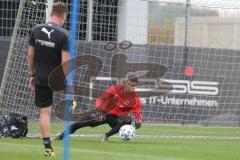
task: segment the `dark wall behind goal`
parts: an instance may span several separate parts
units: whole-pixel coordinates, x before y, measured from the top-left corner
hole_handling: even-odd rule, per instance
[[[92,97],[95,98],[99,96],[97,90],[104,91],[110,85],[117,83],[115,80],[106,81],[106,78],[116,77],[121,78],[131,70],[136,71],[141,71],[148,70],[154,73],[146,77],[152,81],[145,82],[141,81],[140,88],[157,89],[157,94],[165,88],[167,83],[174,88],[164,94],[144,96],[140,93],[139,94],[142,98],[144,118],[145,122],[181,123],[183,124],[187,123],[213,125],[236,126],[240,126],[240,110],[239,108],[240,100],[239,96],[240,92],[240,63],[240,51],[227,49],[202,48],[190,47],[188,53],[187,65],[193,67],[193,72],[192,76],[187,76],[184,72],[184,68],[186,64],[183,58],[184,52],[183,46],[157,45],[134,45],[127,50],[118,48],[112,51],[106,50],[106,43],[91,42],[93,43],[79,42],[76,55],[80,56],[79,62],[84,61],[93,64],[91,68],[80,66],[76,71],[78,75],[74,81],[80,88],[78,90],[84,92],[80,92],[78,102],[80,103],[83,111],[95,106],[89,98],[91,90],[93,94]],[[10,107],[14,112],[27,113],[30,120],[34,120],[38,115],[37,109],[34,104],[32,95],[29,91],[28,86],[28,68],[26,56],[27,51],[22,52],[15,48],[11,58],[14,64],[22,64],[21,70],[16,69],[18,65],[12,66],[10,71],[7,75],[7,85],[3,91],[3,104],[0,103],[0,111],[8,112]],[[0,80],[2,80],[3,72],[8,52],[9,41],[0,41],[0,65]],[[101,79],[94,82],[93,88],[81,88],[83,86],[89,86],[90,78],[93,73]],[[159,88],[151,88],[155,84],[147,84],[156,81]],[[96,64],[101,63],[103,67],[96,71]],[[164,66],[168,71],[160,72],[160,66]],[[55,102],[61,101],[61,95],[55,97]],[[18,58],[18,54],[23,54],[24,58]],[[54,102],[53,109],[57,107]],[[16,93],[16,97],[11,95]],[[16,101],[14,104],[10,102]],[[8,92],[13,90],[15,92]]]
[[[10,43],[10,40],[0,40],[0,86],[2,81],[2,80],[5,66],[8,52]]]

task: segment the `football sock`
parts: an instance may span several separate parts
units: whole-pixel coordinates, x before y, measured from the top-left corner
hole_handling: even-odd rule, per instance
[[[43,138],[43,143],[45,147],[45,148],[49,148],[52,149],[51,142],[49,137],[45,138]]]

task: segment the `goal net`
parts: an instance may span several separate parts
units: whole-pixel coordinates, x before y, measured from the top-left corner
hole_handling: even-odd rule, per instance
[[[240,83],[240,16],[239,12],[240,4],[239,0],[133,0],[81,0],[79,7],[79,17],[78,21],[76,57],[73,59],[74,63],[74,76],[73,85],[75,89],[78,106],[75,113],[87,111],[93,108],[97,97],[110,86],[119,83],[129,74],[133,74],[139,77],[140,82],[137,91],[140,96],[143,107],[143,117],[145,122],[160,123],[199,124],[207,125],[240,126],[240,109],[239,105]],[[32,29],[35,25],[46,21],[47,0],[21,0],[13,33],[0,92],[0,110],[2,115],[11,112],[17,112],[28,116],[30,120],[38,120],[38,109],[34,104],[34,95],[28,87],[29,73],[27,58],[28,41]],[[62,120],[55,113],[61,105],[65,97],[61,92],[55,92],[53,108],[53,120]],[[70,30],[70,12],[64,27]],[[58,79],[55,75],[52,80],[53,85],[57,83]],[[68,4],[70,9],[71,5],[68,1],[62,1]]]

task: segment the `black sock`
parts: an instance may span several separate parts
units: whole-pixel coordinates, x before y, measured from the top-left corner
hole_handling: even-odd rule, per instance
[[[77,130],[84,127],[88,126],[92,123],[90,122],[76,122],[72,124],[69,129],[69,134],[72,134]],[[58,136],[62,139],[67,136],[69,135],[66,135],[66,131],[63,132]]]
[[[52,149],[51,142],[49,137],[45,138],[43,138],[43,143],[46,149],[47,148]]]
[[[122,124],[118,124],[114,127],[110,130],[110,131],[105,133],[107,137],[109,137],[119,132],[120,127],[121,129]]]
[[[64,132],[59,135],[59,136],[61,140],[64,138]]]
[[[109,137],[117,133],[118,133],[119,129],[119,128],[116,127],[116,128],[111,129],[110,131],[105,133],[106,136]]]

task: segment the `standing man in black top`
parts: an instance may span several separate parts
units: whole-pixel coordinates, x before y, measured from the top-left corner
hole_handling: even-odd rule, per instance
[[[53,92],[48,83],[48,78],[51,72],[57,67],[62,64],[70,60],[70,55],[68,49],[69,32],[60,26],[64,24],[67,14],[67,7],[64,3],[58,2],[53,4],[51,15],[51,19],[48,23],[36,25],[33,29],[31,36],[29,40],[28,59],[30,70],[30,79],[29,84],[32,91],[35,91],[35,104],[39,107],[40,113],[39,122],[41,135],[45,148],[44,155],[49,157],[55,155],[52,148],[50,138],[50,127],[51,107],[53,100]],[[64,67],[63,70],[66,76],[67,71]]]

